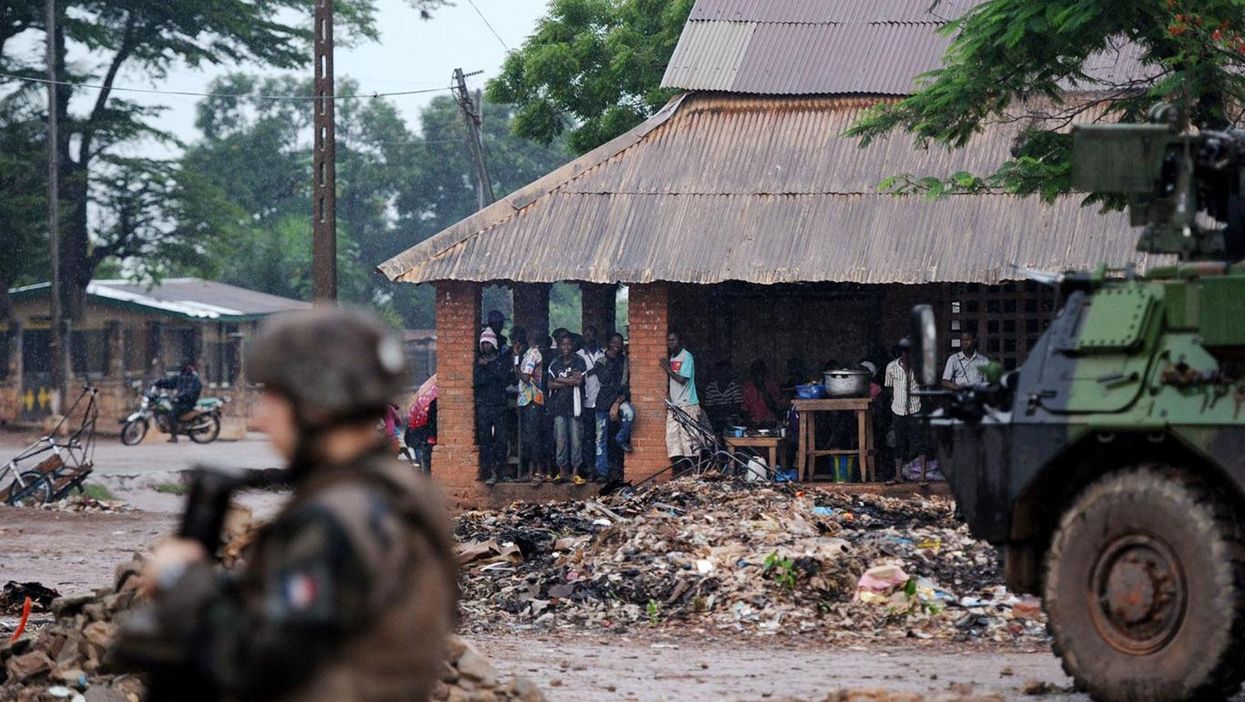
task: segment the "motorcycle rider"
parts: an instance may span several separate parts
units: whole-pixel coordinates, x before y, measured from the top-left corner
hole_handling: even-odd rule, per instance
[[[187,361],[177,376],[160,380],[153,385],[158,389],[174,390],[174,397],[169,422],[171,436],[168,442],[173,443],[178,443],[179,421],[186,415],[194,410],[201,394],[202,386],[194,361]]]
[[[124,668],[138,668],[176,680],[182,700],[425,701],[442,671],[445,642],[453,622],[457,595],[455,556],[447,518],[424,479],[398,463],[375,428],[393,394],[403,386],[405,359],[400,345],[375,318],[360,312],[318,309],[275,317],[252,346],[246,369],[263,389],[253,417],[287,462],[293,497],[271,523],[261,529],[240,573],[220,574],[197,540],[170,539],[156,547],[146,565],[145,580],[154,600],[153,608],[134,615],[110,655]],[[138,621],[147,621],[141,637],[133,632]]]

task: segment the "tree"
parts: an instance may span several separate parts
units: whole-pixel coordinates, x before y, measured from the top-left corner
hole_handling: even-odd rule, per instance
[[[433,325],[433,301],[430,286],[394,285],[375,270],[376,265],[475,211],[474,173],[464,124],[451,97],[436,97],[421,113],[422,136],[409,129],[391,103],[383,99],[341,100],[337,108],[339,280],[343,300],[368,305],[412,328]],[[287,77],[261,80],[247,75],[228,75],[215,82],[210,91],[243,96],[206,98],[198,104],[196,124],[204,137],[186,149],[181,168],[219,191],[227,202],[213,224],[205,224],[206,213],[183,226],[216,227],[220,234],[210,239],[205,259],[192,270],[232,283],[290,297],[309,299],[311,172],[309,117],[286,101],[267,100],[258,96],[309,91],[307,82]],[[487,104],[483,107],[485,140],[496,192],[502,196],[565,163],[566,153],[557,146],[542,146],[510,134],[511,109]],[[352,94],[358,86],[348,78],[339,80],[342,94]]]
[[[46,169],[31,168],[45,148],[45,141],[36,121],[20,114],[24,108],[9,101],[0,101],[0,194],[0,241],[4,242],[0,249],[0,323],[7,321],[12,314],[7,291],[17,285],[34,282],[37,275],[46,269],[48,249],[46,242]]]
[[[62,291],[67,312],[77,319],[82,315],[85,287],[104,260],[142,258],[155,254],[171,243],[184,251],[187,242],[176,239],[176,230],[162,229],[157,241],[152,241],[154,217],[118,216],[107,227],[91,229],[90,208],[120,204],[107,182],[138,183],[150,177],[167,178],[154,163],[118,157],[125,147],[145,139],[173,141],[157,124],[161,109],[146,107],[118,95],[116,80],[123,70],[140,70],[159,81],[173,65],[199,66],[246,63],[282,68],[297,68],[309,62],[313,0],[169,0],[121,3],[105,0],[64,0],[54,40],[57,74],[70,84],[57,87],[56,98],[62,117],[62,138],[59,144],[61,199],[65,207],[61,237]],[[8,39],[30,29],[44,30],[42,0],[0,0],[0,53]],[[375,39],[373,0],[344,0],[337,3],[337,21],[345,30],[345,39]],[[41,75],[42,66],[22,66],[7,56],[0,59],[6,71]],[[69,61],[70,47],[87,52],[89,61]],[[440,0],[412,0],[422,12],[441,4]],[[38,89],[30,83],[18,83],[17,94]],[[83,80],[101,86],[97,89],[76,86]],[[179,181],[179,197],[193,194]],[[125,206],[137,206],[131,198]]]
[[[492,102],[517,106],[513,129],[516,134],[545,143],[568,131],[570,147],[577,153],[585,152],[621,134],[650,116],[673,96],[673,91],[660,89],[660,81],[694,3],[693,0],[552,0],[549,10],[522,48],[507,55],[501,74],[488,84],[487,95]]]
[[[1245,18],[1235,0],[1114,0],[1110,2],[1086,2],[1082,0],[988,0],[945,28],[955,36],[941,67],[921,79],[917,92],[900,102],[879,106],[847,132],[866,146],[874,139],[893,130],[907,131],[921,146],[933,142],[962,148],[992,119],[1037,119],[1032,125],[1021,130],[1011,158],[992,174],[939,174],[922,178],[905,175],[890,179],[883,185],[900,190],[924,190],[937,194],[994,190],[1023,195],[1038,194],[1048,201],[1069,191],[1071,138],[1065,127],[1086,112],[1108,121],[1140,121],[1153,103],[1166,100],[1182,108],[1191,125],[1208,129],[1239,123],[1245,97]],[[1139,56],[1139,69],[1134,75],[1110,79],[1086,66]]]

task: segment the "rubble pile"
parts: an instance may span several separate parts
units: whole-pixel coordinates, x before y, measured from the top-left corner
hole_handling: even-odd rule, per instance
[[[142,692],[141,682],[133,675],[100,675],[100,665],[116,631],[117,620],[141,599],[138,574],[141,564],[135,560],[117,566],[115,587],[99,589],[93,594],[54,599],[50,608],[56,619],[39,630],[0,647],[0,702],[42,702],[46,700],[85,700],[84,691],[93,687],[91,698],[113,702],[138,702]]]
[[[577,503],[515,504],[504,510],[464,513],[457,521],[466,627],[479,632],[519,626],[614,628],[692,624],[724,631],[796,634],[814,633],[823,638],[913,637],[1009,641],[1045,638],[1044,621],[1036,599],[1015,597],[1002,585],[995,552],[989,545],[973,540],[953,515],[953,503],[941,498],[852,495],[820,488],[677,480],[639,492]]]
[[[137,559],[117,567],[115,587],[98,590],[90,595],[57,598],[52,603],[51,610],[56,617],[51,623],[10,643],[0,639],[0,702],[140,702],[144,689],[141,680],[133,675],[104,673],[101,664],[121,622],[130,610],[144,599],[139,589],[141,562]],[[434,692],[434,700],[450,702],[544,702],[544,695],[536,685],[525,678],[504,680],[486,657],[458,637],[451,637],[441,680]],[[246,532],[223,550],[228,555],[232,553],[235,560],[243,545],[240,540],[253,538],[253,529]]]
[[[441,681],[433,692],[431,699],[450,702],[544,702],[545,696],[535,684],[526,678],[519,677],[507,683],[502,683],[500,675],[486,657],[465,641],[456,636],[451,636],[448,644],[447,661],[444,667]]]

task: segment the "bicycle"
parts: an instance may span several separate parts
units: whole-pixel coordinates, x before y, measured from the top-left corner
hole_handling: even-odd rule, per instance
[[[95,432],[99,412],[97,402],[98,389],[88,383],[73,404],[48,435],[41,437],[8,461],[0,470],[0,485],[8,478],[13,479],[0,493],[0,504],[12,506],[39,505],[63,499],[73,490],[80,487],[93,470]],[[78,429],[64,440],[55,438],[61,428],[75,412],[84,399],[88,400]],[[23,464],[42,456],[36,465],[23,469]]]

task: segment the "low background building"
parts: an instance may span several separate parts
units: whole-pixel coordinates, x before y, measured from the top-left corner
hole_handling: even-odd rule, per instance
[[[71,354],[74,377],[69,384],[71,402],[86,380],[100,388],[101,429],[109,430],[135,407],[137,397],[131,383],[139,380],[144,386],[178,369],[188,360],[196,360],[204,386],[204,394],[230,398],[226,410],[225,435],[244,433],[252,401],[242,361],[245,345],[263,318],[276,313],[309,308],[309,303],[200,279],[176,277],[151,287],[124,280],[95,280],[87,287],[85,319],[72,331]],[[49,286],[45,283],[10,290],[15,316],[0,333],[0,423],[39,423],[51,414],[51,380]]]

